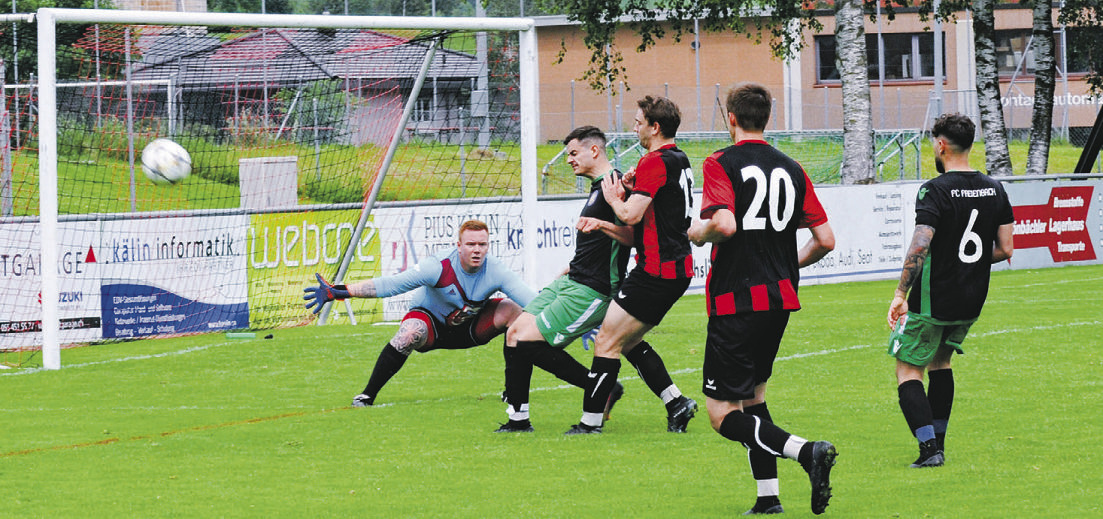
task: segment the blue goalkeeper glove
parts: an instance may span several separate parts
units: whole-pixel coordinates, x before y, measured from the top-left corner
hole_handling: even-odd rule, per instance
[[[333,285],[326,281],[319,273],[315,273],[319,284],[317,287],[311,286],[304,288],[304,294],[303,299],[306,300],[305,307],[309,309],[313,308],[313,313],[317,314],[326,303],[333,300],[343,300],[351,297],[350,293],[345,285]]]
[[[596,337],[599,330],[599,326],[583,334],[581,338],[584,350],[590,350],[590,344],[596,344]]]

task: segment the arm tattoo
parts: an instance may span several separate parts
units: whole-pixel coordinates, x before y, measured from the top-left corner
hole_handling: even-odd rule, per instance
[[[916,280],[924,265],[935,231],[933,227],[921,224],[916,226],[911,244],[905,258],[897,291],[906,294]]]
[[[350,285],[347,287],[351,295],[355,297],[368,298],[373,298],[377,297],[377,292],[372,280],[366,280]]]

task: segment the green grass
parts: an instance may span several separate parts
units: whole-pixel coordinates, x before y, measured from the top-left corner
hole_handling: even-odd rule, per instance
[[[368,410],[344,407],[364,383],[378,352],[395,327],[362,325],[276,329],[273,339],[227,340],[223,334],[111,343],[63,351],[60,371],[0,370],[0,517],[655,517],[731,517],[752,506],[755,490],[743,448],[713,433],[702,413],[682,436],[666,433],[663,408],[630,369],[621,369],[627,392],[601,437],[563,437],[562,432],[579,419],[581,394],[538,370],[533,380],[533,435],[492,434],[504,417],[500,339],[486,347],[415,355]],[[809,439],[830,439],[841,453],[832,478],[836,493],[827,514],[836,517],[1087,517],[1103,515],[1099,441],[1103,424],[1098,295],[1103,288],[1103,265],[996,273],[986,309],[955,362],[957,390],[945,468],[925,470],[907,469],[917,451],[898,409],[891,358],[883,352],[887,333],[884,317],[894,281],[808,286],[801,291],[804,308],[791,320],[768,396],[777,423]],[[686,296],[650,336],[682,390],[699,400],[705,315],[701,296]],[[809,517],[807,477],[793,461],[780,461],[782,499],[789,517]],[[568,349],[589,365],[588,354],[575,344]]]

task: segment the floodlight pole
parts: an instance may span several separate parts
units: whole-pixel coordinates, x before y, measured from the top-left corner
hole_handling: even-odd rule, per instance
[[[433,39],[413,85],[401,116],[390,141],[378,173],[367,198],[349,243],[345,251],[338,271],[332,283],[340,284],[344,279],[371,212],[375,204],[383,182],[392,162],[398,146],[401,141],[411,114],[416,104],[426,76],[434,58],[441,38]],[[332,302],[327,302],[322,309],[317,324],[322,326],[327,321],[329,313],[332,307]]]

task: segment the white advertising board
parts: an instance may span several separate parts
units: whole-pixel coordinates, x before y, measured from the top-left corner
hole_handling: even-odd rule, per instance
[[[0,224],[0,300],[4,301],[4,310],[0,318],[0,350],[23,348],[41,344],[41,295],[42,273],[40,229],[37,223]],[[58,232],[60,247],[58,258],[60,339],[63,343],[92,341],[99,338],[101,322],[100,312],[99,279],[96,260],[98,241],[98,222],[70,223],[59,224]]]
[[[101,293],[104,338],[124,338],[153,335],[188,333],[247,328],[249,321],[246,274],[246,245],[247,215],[136,219],[104,222],[102,227],[99,265],[102,282]]]

